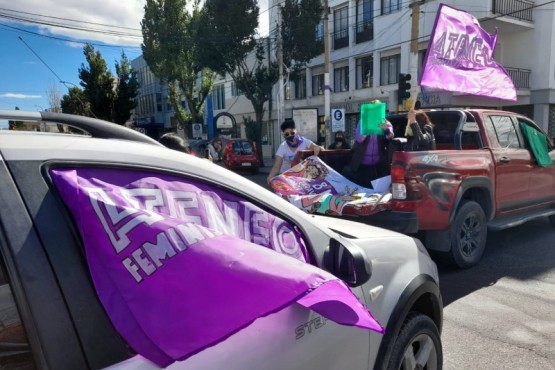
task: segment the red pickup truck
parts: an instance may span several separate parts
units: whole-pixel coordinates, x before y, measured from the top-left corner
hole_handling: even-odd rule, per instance
[[[460,268],[468,268],[478,263],[484,251],[488,229],[499,230],[518,225],[535,218],[548,217],[551,224],[555,226],[555,166],[544,163],[555,160],[555,152],[552,139],[547,136],[538,125],[528,118],[517,113],[495,110],[473,109],[451,109],[447,110],[431,110],[427,112],[433,122],[437,149],[433,151],[409,152],[402,150],[403,133],[407,117],[401,114],[389,117],[394,127],[396,141],[391,154],[391,200],[375,208],[375,214],[362,213],[358,220],[405,233],[418,233],[423,236],[425,246]],[[320,157],[337,170],[341,170],[341,165],[348,164],[348,159],[337,160],[338,151],[322,151]],[[546,143],[543,153],[543,161],[538,159],[535,145],[531,145],[530,134]],[[311,152],[298,153],[297,161],[308,156]]]

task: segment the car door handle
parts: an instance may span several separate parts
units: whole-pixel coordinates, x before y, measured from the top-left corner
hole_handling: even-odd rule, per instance
[[[500,160],[501,163],[510,163],[511,161],[511,159],[507,157],[501,157]]]

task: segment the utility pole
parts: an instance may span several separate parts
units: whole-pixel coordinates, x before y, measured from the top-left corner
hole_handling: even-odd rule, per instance
[[[284,95],[283,76],[284,78],[283,69],[283,44],[281,28],[282,18],[282,9],[280,4],[278,7],[278,18],[277,33],[278,31],[277,39],[277,43],[278,51],[277,49],[279,79],[278,86],[279,87],[278,94],[278,109],[277,113],[278,125],[284,120]]]
[[[420,5],[426,1],[418,0],[413,0],[410,6],[412,9],[411,38],[410,50],[409,57],[409,71],[408,71],[412,78],[411,85],[412,86],[411,97],[413,101],[413,105],[417,98],[417,94],[419,90],[417,85],[418,77],[418,44],[419,32],[420,10]]]
[[[329,13],[328,0],[324,0],[324,119],[326,130],[326,146],[329,146],[330,136],[329,132],[331,128],[329,117],[331,109],[330,106],[330,90],[331,90],[329,78],[329,23],[328,25],[329,17]]]

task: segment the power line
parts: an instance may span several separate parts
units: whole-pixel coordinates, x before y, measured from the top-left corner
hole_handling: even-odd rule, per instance
[[[95,25],[104,26],[114,28],[124,29],[136,31],[141,31],[141,29],[132,28],[128,27],[118,26],[107,24],[92,22],[85,21],[81,20],[77,20],[68,18],[64,18],[51,16],[40,14],[13,10],[4,8],[0,8],[0,11],[6,11],[14,13],[24,14],[38,16],[38,17],[55,19],[60,20],[64,20],[72,22],[88,24]]]
[[[21,40],[34,55],[51,71],[56,77],[60,82],[62,80],[60,76],[41,58],[27,43],[21,36],[18,36],[19,40]]]

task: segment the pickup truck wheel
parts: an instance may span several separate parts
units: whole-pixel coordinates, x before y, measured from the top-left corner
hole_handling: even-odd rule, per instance
[[[481,258],[484,252],[487,234],[487,224],[485,214],[483,210],[479,204],[473,201],[467,201],[461,205],[450,228],[451,249],[450,254],[453,263],[460,268],[468,268],[477,264]]]
[[[387,369],[406,370],[424,369],[433,370],[441,370],[443,362],[442,347],[439,332],[433,321],[427,316],[420,313],[412,312],[407,317],[394,344],[391,356],[391,362]]]

